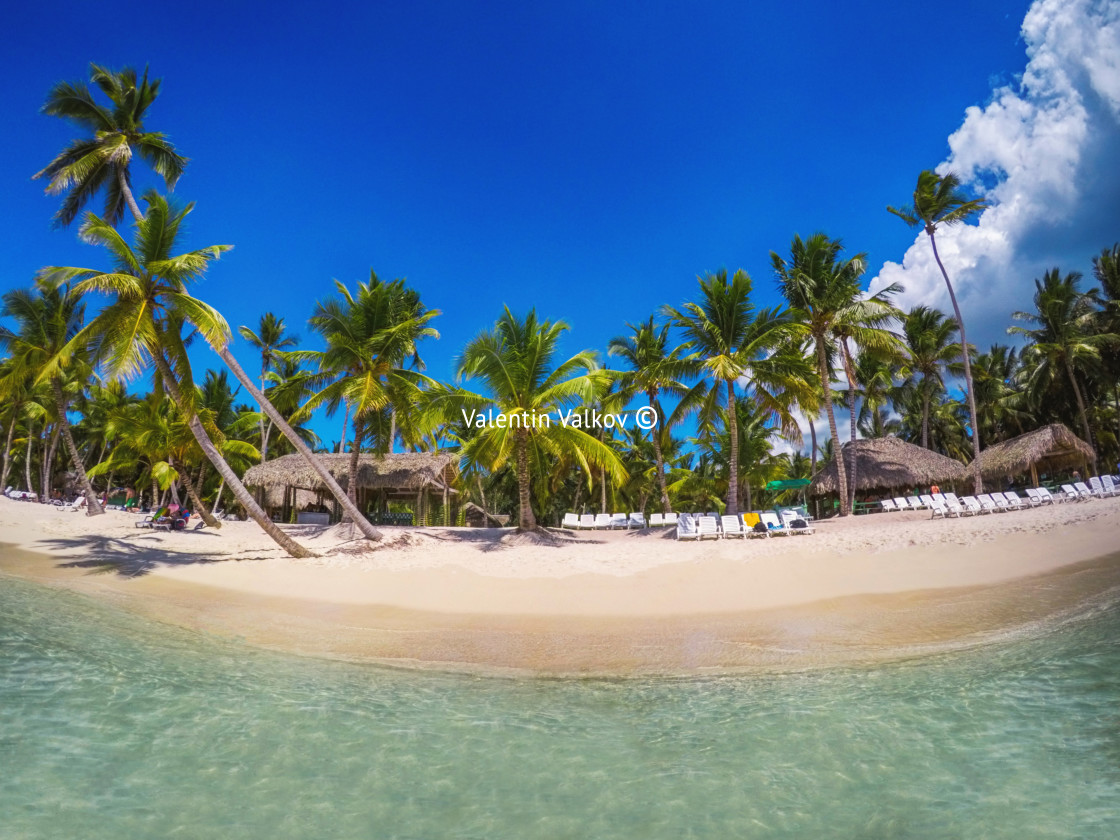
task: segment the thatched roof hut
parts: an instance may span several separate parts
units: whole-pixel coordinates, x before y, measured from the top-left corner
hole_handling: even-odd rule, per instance
[[[1034,484],[1038,485],[1038,474],[1085,467],[1093,458],[1093,449],[1063,424],[1055,423],[992,446],[981,452],[979,462],[982,476],[986,479],[1009,478],[1030,471]]]
[[[844,444],[842,449],[847,467],[855,457],[857,491],[864,491],[919,487],[964,479],[967,469],[959,462],[938,453],[893,437],[858,440]],[[832,461],[816,472],[809,489],[811,495],[838,493],[836,461]]]
[[[459,454],[455,453],[400,453],[383,455],[359,454],[356,495],[359,509],[383,524],[399,524],[398,520],[420,524],[431,521],[434,509],[432,497],[442,497],[442,524],[453,522],[449,498],[458,493],[452,486],[458,475]],[[331,510],[336,518],[340,511],[318,475],[300,454],[291,454],[252,467],[245,473],[244,484],[265,489],[267,506],[281,509],[281,517],[287,521],[290,511],[311,508]],[[348,485],[351,455],[347,453],[338,454],[325,453],[315,455],[344,489]],[[389,513],[389,502],[406,502],[411,514]]]
[[[453,480],[458,468],[459,456],[455,453],[397,453],[384,455],[360,454],[357,481],[359,489],[411,491],[427,488],[441,491]],[[320,477],[300,454],[290,454],[253,466],[247,472],[244,479],[245,485],[261,487],[292,487],[311,490],[324,490]],[[344,488],[347,484],[351,457],[349,453],[335,454],[323,453],[315,456]]]

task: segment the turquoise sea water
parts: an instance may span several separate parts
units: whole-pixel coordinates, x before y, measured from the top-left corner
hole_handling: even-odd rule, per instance
[[[418,673],[282,656],[149,622],[75,595],[0,576],[0,839],[17,838],[733,838],[1120,838],[1120,606],[1102,603],[1059,625],[997,645],[903,663],[762,676],[669,680],[516,680]]]

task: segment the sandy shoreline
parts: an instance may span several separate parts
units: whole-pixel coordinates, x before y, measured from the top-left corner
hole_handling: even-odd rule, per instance
[[[795,667],[907,655],[985,641],[1012,628],[1058,616],[1120,582],[1120,498],[962,520],[931,521],[921,513],[881,515],[821,524],[813,537],[680,544],[662,532],[562,533],[550,545],[506,532],[459,529],[386,529],[387,540],[371,550],[342,528],[291,527],[297,537],[321,556],[305,562],[284,557],[251,523],[227,523],[221,531],[153,532],[134,528],[136,517],[116,511],[94,519],[0,498],[0,572],[105,598],[156,619],[273,648],[306,654],[425,667],[563,674],[675,674],[733,671],[758,667]]]

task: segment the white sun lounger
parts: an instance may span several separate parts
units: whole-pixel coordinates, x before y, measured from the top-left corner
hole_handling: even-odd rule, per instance
[[[611,514],[604,513],[595,514],[594,521],[594,528],[599,529],[605,528],[610,529],[612,522]]]
[[[884,499],[879,502],[882,509],[886,512],[896,512],[900,510],[893,500],[889,499]]]
[[[1106,475],[1101,476],[1101,479],[1104,489],[1109,495],[1114,496],[1120,495],[1120,487],[1117,487],[1111,475],[1106,474]]]
[[[676,535],[678,540],[699,539],[699,531],[696,523],[691,516],[685,515],[681,515],[676,524]]]
[[[561,527],[566,528],[579,529],[580,525],[579,514],[571,513],[565,513],[562,522]]]
[[[717,539],[720,537],[719,524],[719,520],[713,515],[704,515],[699,517],[697,531],[698,529],[699,540],[709,536]]]
[[[1078,482],[1073,485],[1075,489],[1080,495],[1082,499],[1090,499],[1094,498],[1093,491],[1083,482]]]
[[[644,513],[640,512],[630,512],[628,520],[628,528],[643,529],[647,527]]]
[[[652,513],[649,518],[649,527],[663,527],[665,524],[664,514],[660,513]]]
[[[1064,497],[1063,501],[1081,501],[1083,496],[1070,484],[1062,484],[1061,489]]]
[[[982,494],[976,498],[985,506],[985,502],[989,503],[992,507],[992,512],[1007,512],[1009,509],[1009,505],[1000,493],[990,493],[986,494]]]
[[[910,505],[905,497],[895,497],[893,501],[899,511],[905,511],[910,509]]]
[[[741,521],[738,515],[725,515],[721,515],[720,523],[724,538],[734,537],[733,536],[742,538],[744,536]]]
[[[815,531],[803,518],[800,513],[794,510],[786,509],[781,510],[781,519],[785,528],[789,534],[793,535],[800,534],[813,534]],[[796,521],[801,521],[806,523],[803,527],[796,527],[792,524]]]
[[[983,507],[975,497],[967,496],[959,500],[962,506],[972,515],[979,515],[992,512]]]
[[[1089,479],[1091,491],[1097,496],[1101,498],[1106,498],[1114,495],[1114,492],[1105,488],[1102,477],[1096,476]]]
[[[675,526],[678,521],[678,513],[672,512],[664,515],[664,521],[665,525],[670,526]]]
[[[771,536],[787,536],[791,534],[781,521],[776,513],[772,511],[762,511],[759,515],[762,522],[766,525]]]
[[[1018,496],[1016,491],[1011,490],[1003,492],[1003,497],[1008,504],[1009,508],[1017,510],[1027,507],[1029,503]]]
[[[927,508],[927,506],[919,496],[908,496],[906,499],[911,509],[916,510],[922,510]]]
[[[1047,502],[1041,495],[1037,488],[1029,488],[1025,490],[1029,504],[1033,507],[1040,506]]]
[[[628,517],[626,513],[616,513],[618,512],[610,514],[610,528],[613,529],[618,528],[627,529],[628,525]]]

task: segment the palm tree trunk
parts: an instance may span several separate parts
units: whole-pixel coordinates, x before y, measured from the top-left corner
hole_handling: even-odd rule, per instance
[[[1079,415],[1085,440],[1093,452],[1091,460],[1094,476],[1097,472],[1097,460],[1096,451],[1091,433],[1085,402],[1071,364],[1067,358],[1064,363],[1073,388],[1078,406]]]
[[[9,424],[3,458],[2,472],[0,470],[0,489],[7,487],[7,478],[11,462],[11,451],[14,437],[14,433],[19,412],[19,404],[12,407],[12,418]]]
[[[196,490],[194,482],[192,481],[186,468],[184,468],[180,474],[194,511],[196,511],[203,521],[209,527],[216,527],[220,528],[220,523],[211,515],[202,502]]]
[[[259,432],[261,443],[261,463],[267,462],[268,438],[268,430],[266,424],[266,418],[263,412],[263,407],[260,407],[259,426]],[[267,371],[267,366],[262,363],[261,378],[261,393],[265,388],[265,378]]]
[[[360,456],[360,451],[365,429],[364,424],[361,417],[355,417],[355,427],[348,468],[348,476],[347,497],[356,507],[357,491],[357,479]]]
[[[45,446],[45,456],[43,460],[42,467],[41,482],[44,489],[43,493],[44,501],[48,501],[52,488],[53,466],[54,458],[57,450],[57,446],[60,435],[60,425],[56,423],[51,425],[50,439],[49,446]]]
[[[935,258],[946,284],[954,311],[960,337],[967,397],[970,414],[970,422],[972,429],[972,444],[973,452],[972,469],[974,481],[974,492],[978,495],[984,491],[979,459],[981,449],[978,420],[971,369],[969,348],[966,336],[964,323],[951,282],[939,256],[933,230],[927,227]]]
[[[117,169],[118,183],[122,193],[134,217],[137,221],[141,221],[143,216],[125,177],[126,171],[126,167],[118,166]]]
[[[215,518],[220,511],[221,499],[225,484],[224,476],[221,480],[218,490],[214,505],[211,511],[211,515]]]
[[[66,405],[60,382],[57,377],[52,377],[50,384],[56,408],[60,418],[59,424],[68,451],[70,455],[71,464],[83,493],[87,500],[87,516],[103,515],[105,512],[99,502],[86,474],[85,469],[75,443],[66,415]]]
[[[349,425],[350,407],[349,402],[345,402],[346,407],[344,417],[344,422],[342,428],[341,440],[340,440],[338,452],[340,454],[345,451],[346,437]]]
[[[519,497],[519,531],[526,531],[537,530],[537,524],[531,506],[531,497],[530,478],[528,458],[528,430],[524,428],[518,428],[515,432],[515,443]]]
[[[738,466],[739,452],[737,426],[737,409],[734,388],[734,380],[726,380],[728,394],[727,411],[727,424],[730,437],[728,473],[728,490],[726,514],[735,516],[738,512],[738,483],[739,471]]]
[[[838,432],[831,396],[830,378],[823,340],[819,339],[816,342],[818,353],[818,365],[824,398],[824,403],[834,449],[834,460],[836,464],[839,501],[840,501],[840,517],[850,515],[850,502],[848,494],[847,478],[843,454],[843,448],[839,441]]]
[[[33,421],[29,421],[28,425],[27,442],[25,449],[25,480],[28,492],[34,493],[36,492],[32,483],[32,473],[31,466],[33,455],[33,444],[35,439],[33,425]]]
[[[926,449],[930,449],[929,430],[930,396],[926,381],[923,379],[922,394],[922,447]]]
[[[390,429],[387,450],[390,454],[394,453],[395,440],[397,428],[397,414],[396,409],[394,406],[390,411]]]
[[[608,505],[607,492],[607,479],[604,466],[600,470],[601,494],[601,513],[608,513],[607,507]]]
[[[817,470],[818,450],[818,445],[817,436],[815,428],[815,417],[809,417],[809,427],[811,439],[811,475],[815,475]]]
[[[315,555],[278,528],[261,508],[222,456],[202,425],[192,407],[186,404],[170,366],[161,352],[154,354],[155,362],[170,394],[188,420],[188,426],[202,450],[230,487],[238,501],[261,528],[291,556],[302,559]]]
[[[651,407],[655,407],[656,415],[656,421],[651,432],[651,437],[655,455],[658,484],[662,512],[666,514],[671,513],[671,506],[667,491],[667,483],[665,475],[665,469],[661,443],[662,428],[661,413],[656,410],[656,391],[647,392]]]
[[[857,385],[850,353],[846,336],[841,342],[843,364],[848,384],[847,400],[850,418],[850,440],[853,444],[857,438],[856,389]],[[850,488],[849,496],[853,501],[856,497],[857,469],[856,447],[852,446],[850,450],[851,465],[849,482]]]
[[[284,436],[312,468],[349,517],[358,527],[366,538],[372,540],[381,540],[381,534],[360,512],[320,460],[315,458],[308,447],[271,403],[256,387],[230,352],[228,345],[215,350],[220,357],[249,392]]]

